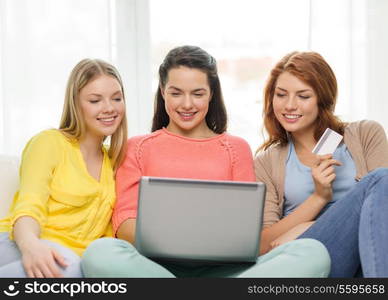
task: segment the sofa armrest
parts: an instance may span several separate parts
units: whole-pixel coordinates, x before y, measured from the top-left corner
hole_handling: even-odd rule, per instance
[[[19,182],[18,167],[19,169],[19,159],[14,156],[0,155],[0,219],[6,216],[7,213],[13,199],[13,197],[18,188]]]

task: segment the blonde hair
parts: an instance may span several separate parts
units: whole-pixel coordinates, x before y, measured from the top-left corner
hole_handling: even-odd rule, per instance
[[[116,79],[120,84],[123,95],[123,100],[125,104],[124,90],[122,80],[116,68],[112,65],[100,59],[82,59],[73,69],[67,83],[67,84],[62,115],[59,127],[59,130],[69,138],[78,140],[85,134],[86,128],[84,120],[78,100],[80,91],[86,85],[97,76],[102,75],[110,76]],[[127,121],[125,113],[122,120],[115,132],[111,136],[108,154],[111,160],[113,168],[116,171],[123,159],[125,154],[125,148],[127,137]]]

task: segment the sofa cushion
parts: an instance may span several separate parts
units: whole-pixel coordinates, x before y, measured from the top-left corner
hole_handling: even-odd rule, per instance
[[[10,205],[12,201],[14,195],[17,190],[19,182],[18,169],[19,164],[19,160],[17,157],[4,155],[0,155],[0,218],[4,218],[7,213]]]

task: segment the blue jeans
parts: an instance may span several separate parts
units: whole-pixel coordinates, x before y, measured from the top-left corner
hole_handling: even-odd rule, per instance
[[[331,261],[331,268],[330,277],[353,277],[361,264],[364,277],[388,277],[388,168],[380,168],[371,172],[367,175],[359,182],[341,199],[336,202],[323,213],[309,229],[297,238],[312,238],[320,241],[325,245],[330,255]]]
[[[18,247],[15,242],[10,240],[8,232],[0,232],[0,278],[6,277],[17,278],[23,278],[27,277],[23,266],[21,253]],[[51,241],[45,240],[40,240],[44,243],[53,248],[62,255],[65,259],[68,265],[66,268],[62,268],[62,267],[58,265],[61,270],[63,277],[83,277],[80,264],[81,259],[76,253],[69,249],[57,243]]]

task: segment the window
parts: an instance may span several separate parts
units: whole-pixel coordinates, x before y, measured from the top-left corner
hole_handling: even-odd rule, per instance
[[[296,1],[282,0],[198,1],[162,0],[55,0],[0,0],[0,153],[19,156],[27,140],[41,130],[58,126],[61,114],[66,83],[70,71],[79,60],[86,57],[105,59],[117,66],[123,78],[127,103],[129,136],[146,133],[150,130],[153,107],[153,96],[156,90],[158,68],[167,52],[174,47],[186,44],[199,45],[217,59],[222,87],[229,116],[229,132],[247,139],[253,151],[264,141],[261,132],[262,94],[265,81],[273,64],[288,52],[295,50],[312,50],[321,53],[333,68],[339,83],[339,97],[336,113],[346,121],[368,118],[376,120],[388,128],[386,114],[388,102],[383,100],[388,70],[387,65],[388,38],[384,31],[388,24],[388,6],[385,0],[368,1],[364,0],[300,0]]]
[[[169,50],[177,46],[190,44],[199,46],[215,57],[218,63],[219,73],[229,118],[229,132],[245,138],[254,152],[262,142],[262,120],[263,90],[267,76],[275,63],[287,53],[295,50],[302,51],[316,51],[322,54],[333,68],[337,76],[340,88],[337,112],[345,121],[363,117],[362,100],[360,100],[361,109],[354,108],[348,97],[358,95],[358,99],[362,98],[364,88],[362,73],[353,74],[356,67],[361,70],[364,62],[363,49],[365,42],[362,34],[366,28],[360,16],[364,11],[363,1],[334,1],[310,0],[289,1],[285,0],[262,1],[252,0],[228,1],[217,0],[209,1],[204,0],[190,1],[168,0],[162,1],[150,0],[151,35],[153,90],[156,91],[158,67]],[[358,93],[354,93],[355,88],[352,84],[357,80]],[[356,45],[358,50],[354,50]]]
[[[22,149],[29,138],[43,129],[58,127],[61,115],[65,90],[66,82],[72,68],[78,61],[86,57],[96,57],[111,61],[111,45],[110,18],[109,1],[104,0],[68,1],[57,1],[39,0],[35,1],[20,0],[16,1],[1,1],[1,17],[2,27],[1,42],[1,71],[2,86],[0,104],[2,109],[1,122],[2,129],[1,152],[16,155],[20,155]]]
[[[20,156],[22,150],[28,140],[40,131],[51,128],[58,128],[62,110],[66,84],[70,71],[82,58],[100,58],[114,64],[119,70],[123,78],[128,109],[129,136],[149,130],[148,120],[152,110],[152,102],[150,89],[148,0],[58,0],[54,1],[48,0],[0,0],[0,153]]]

